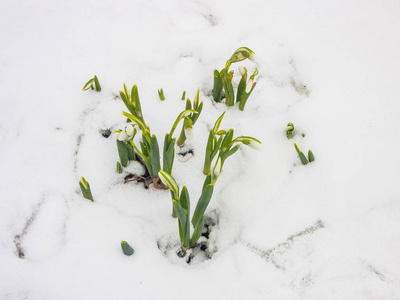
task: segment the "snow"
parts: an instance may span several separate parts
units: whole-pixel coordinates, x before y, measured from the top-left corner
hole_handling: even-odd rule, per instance
[[[0,299],[201,299],[400,299],[400,262],[397,255],[400,251],[400,201],[397,120],[400,112],[398,74],[400,67],[400,5],[395,1],[232,1],[108,1],[5,1],[0,2],[0,155],[1,173],[0,196]],[[206,214],[217,219],[209,240],[212,258],[204,260],[200,255],[189,264],[175,254],[179,240],[177,220],[171,217],[171,199],[168,191],[143,189],[143,184],[122,184],[125,174],[116,174],[115,167],[118,157],[115,137],[104,138],[100,131],[123,129],[126,122],[120,111],[127,109],[116,96],[126,82],[128,88],[137,83],[145,119],[161,145],[175,118],[183,110],[182,91],[193,100],[198,87],[205,108],[193,129],[194,137],[185,146],[194,150],[193,158],[176,155],[173,174],[179,185],[188,187],[193,211],[204,180],[202,170],[208,133],[217,118],[226,110],[221,128],[235,128],[235,136],[252,135],[264,143],[260,153],[244,146],[225,163]],[[212,102],[213,69],[222,69],[233,51],[242,46],[252,48],[260,63],[258,82],[243,111]],[[317,161],[302,166],[293,146],[294,141],[305,153],[311,148]],[[94,203],[82,198],[78,183],[82,175],[90,182]],[[80,90],[93,75],[98,76],[102,89],[100,93]],[[131,257],[124,256],[119,245],[125,239],[136,251]],[[288,141],[284,132],[288,121],[295,125],[295,136]],[[238,65],[246,66],[251,74],[254,66],[250,61],[232,65],[238,83]],[[128,171],[140,173],[141,165],[132,162]],[[161,102],[156,91],[164,89],[166,100]]]

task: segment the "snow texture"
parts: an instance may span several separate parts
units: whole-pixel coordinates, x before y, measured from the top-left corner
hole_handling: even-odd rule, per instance
[[[228,1],[162,0],[110,1],[19,1],[3,0],[0,4],[0,155],[1,173],[0,198],[0,299],[394,299],[400,299],[400,233],[399,136],[396,131],[400,111],[398,73],[400,66],[400,4],[396,1]],[[125,128],[125,119],[120,112],[126,108],[118,96],[124,82],[129,87],[138,85],[145,120],[162,145],[163,138],[185,103],[180,100],[183,90],[192,101],[198,88],[205,108],[194,128],[194,137],[186,146],[193,154],[176,156],[173,174],[180,186],[186,185],[190,191],[193,212],[204,178],[202,169],[208,133],[218,116],[227,110],[221,128],[235,128],[235,134],[254,136],[263,142],[264,150],[259,152],[244,146],[225,163],[206,214],[213,224],[209,239],[209,258],[197,254],[190,264],[175,254],[179,246],[178,222],[171,217],[171,199],[168,191],[144,188],[139,182],[123,183],[125,174],[116,173],[117,150],[114,136],[106,138],[101,133]],[[212,102],[213,69],[222,69],[233,51],[245,45],[255,52],[261,65],[257,85],[244,110]],[[317,159],[311,164],[302,166],[293,146],[295,141],[305,153],[311,148]],[[89,181],[95,201],[91,202],[82,197],[78,183],[81,175]],[[82,90],[83,85],[96,74],[103,88],[100,93]],[[136,251],[131,257],[124,256],[119,245],[125,239]],[[236,84],[239,79],[238,65],[254,70],[251,62],[233,64]],[[286,139],[285,130],[288,121],[295,125],[293,140]],[[143,173],[142,165],[133,161],[127,170],[133,173]],[[161,102],[156,91],[164,89],[166,100]]]

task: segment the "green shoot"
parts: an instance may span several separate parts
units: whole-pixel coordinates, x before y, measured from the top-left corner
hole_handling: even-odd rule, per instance
[[[121,241],[121,248],[123,253],[127,256],[132,256],[130,255],[134,254],[134,249],[125,241]]]
[[[120,162],[117,162],[116,165],[117,174],[118,172],[119,174],[122,173],[122,167]]]
[[[191,140],[192,136],[192,128],[194,124],[195,124],[201,113],[203,106],[203,102],[199,102],[199,95],[200,91],[199,88],[193,102],[193,110],[194,112],[189,115],[185,117],[181,132],[179,137],[177,143],[178,146],[182,147],[187,139]],[[192,104],[190,100],[191,99],[187,99],[186,104],[186,110],[191,110],[192,108]]]
[[[140,122],[146,126],[146,124],[144,120],[141,108],[140,98],[139,97],[137,85],[133,86],[130,95],[125,83],[124,86],[124,91],[120,91],[120,95],[122,100],[127,108],[133,116],[137,118]],[[132,119],[128,117],[130,119],[133,121]]]
[[[183,91],[183,93],[181,99],[181,100],[185,100],[186,98],[186,91]]]
[[[161,101],[164,101],[165,99],[164,93],[162,87],[159,91],[158,89],[158,94]]]
[[[97,77],[95,74],[94,78],[90,79],[84,86],[82,90],[85,91],[90,89],[92,90],[96,90],[94,91],[99,92],[101,91],[101,87]]]
[[[315,158],[313,153],[310,149],[308,152],[308,159],[310,163],[316,160],[315,159]]]
[[[94,201],[93,198],[90,187],[89,183],[86,181],[84,177],[81,177],[81,179],[79,183],[84,199],[85,198],[93,202]]]
[[[240,147],[239,143],[246,145],[256,150],[262,150],[262,143],[258,140],[252,137],[246,136],[241,136],[234,139],[233,138],[234,129],[226,130],[219,130],[219,127],[222,121],[225,111],[217,120],[213,128],[210,132],[206,148],[205,163],[204,161],[203,173],[206,175],[210,173],[211,164],[214,158],[218,152],[221,159],[221,168],[227,158],[235,153]]]
[[[300,149],[296,143],[294,143],[294,147],[295,147],[297,153],[298,153],[300,160],[303,165],[307,165],[309,162],[306,157]]]
[[[286,129],[286,134],[288,139],[291,139],[293,135],[294,129],[294,125],[292,123],[288,123]]]
[[[225,68],[220,71],[214,69],[214,74],[213,97],[215,102],[221,102],[223,89],[225,92],[225,98],[226,96],[225,104],[232,107],[235,103],[235,94],[232,83],[233,71],[229,71],[231,64],[248,59],[255,63],[258,67],[258,62],[252,50],[246,47],[242,47],[237,49],[226,63]],[[256,68],[254,72],[247,81],[247,71],[244,67],[239,67],[239,71],[242,76],[236,92],[236,102],[239,102],[239,109],[243,111],[249,97],[256,85],[255,78],[258,74],[258,69]]]

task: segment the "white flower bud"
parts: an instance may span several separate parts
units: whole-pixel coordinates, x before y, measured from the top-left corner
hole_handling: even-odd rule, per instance
[[[193,137],[193,131],[192,127],[185,127],[184,129],[185,135],[188,140],[191,140]]]
[[[222,167],[221,158],[219,157],[213,171],[213,175],[216,177],[218,177],[221,171]]]
[[[255,140],[251,139],[248,139],[249,143],[247,145],[253,149],[256,150],[261,151],[263,149],[263,145],[259,142]]]
[[[253,83],[253,79],[249,79],[248,83],[246,85],[246,93],[249,93],[252,87]]]
[[[125,130],[121,132],[120,132],[117,138],[119,141],[123,141],[128,138],[127,134],[126,134]]]
[[[257,58],[254,53],[251,55],[250,54],[249,60],[256,64],[258,68],[259,66],[260,68],[260,64],[258,60],[257,59]]]
[[[125,131],[128,137],[132,137],[134,131],[134,127],[133,126],[129,124],[129,126],[128,124],[125,128]]]
[[[238,69],[240,74],[243,76],[246,74],[246,70],[243,66],[239,66]]]

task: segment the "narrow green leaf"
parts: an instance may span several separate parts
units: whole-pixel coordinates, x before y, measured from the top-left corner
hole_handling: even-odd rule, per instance
[[[240,147],[240,145],[236,145],[229,150],[223,153],[221,157],[222,163],[230,156],[237,152],[237,151]]]
[[[162,88],[158,90],[158,94],[161,101],[164,101],[165,99],[164,93]]]
[[[217,119],[213,128],[212,130],[215,134],[218,131],[223,118],[226,112],[225,110],[218,119]]]
[[[196,109],[198,113],[193,115],[192,114],[192,119],[193,125],[195,124],[201,113],[203,108],[203,103],[202,101]]]
[[[151,139],[150,154],[150,162],[152,170],[151,174],[150,174],[152,178],[156,178],[158,176],[158,172],[159,172],[161,168],[160,165],[160,156],[158,143],[157,139],[155,135],[152,135]]]
[[[315,158],[313,153],[310,149],[308,152],[308,159],[310,163],[316,160],[315,159]]]
[[[123,169],[122,171],[122,167],[119,161],[118,163],[117,161],[116,165],[117,173],[122,173]]]
[[[229,150],[230,148],[233,137],[234,130],[231,128],[225,135],[221,145],[220,155],[223,155],[225,151]]]
[[[125,241],[121,241],[121,248],[123,253],[127,256],[132,256],[130,255],[134,254],[134,249]]]
[[[185,100],[186,96],[186,91],[183,91],[183,93],[181,99],[181,100]]]
[[[169,188],[173,193],[173,198],[177,200],[179,199],[179,189],[177,184],[174,178],[169,174],[162,170],[160,170],[158,174],[158,175],[165,186]]]
[[[301,152],[301,151],[296,143],[294,143],[294,146],[297,153],[300,154]]]
[[[182,223],[183,224],[185,224],[186,220],[188,216],[188,214],[186,210],[175,200],[173,200],[173,203],[174,209],[177,214],[178,218]]]
[[[304,165],[308,164],[308,161],[306,157],[303,153],[304,152],[300,152],[299,154],[299,158],[300,158],[302,164]]]
[[[85,91],[91,88],[94,81],[93,77],[92,79],[89,80],[84,86],[82,90]]]
[[[190,245],[191,249],[195,245],[202,234],[204,225],[204,214],[200,219],[198,223],[194,226],[194,230],[192,236],[190,240]]]
[[[228,73],[227,70],[224,70],[222,76],[222,81],[226,96],[225,103],[228,106],[233,106],[235,102],[235,97],[232,82],[233,75],[233,71]]]
[[[210,174],[208,174],[205,179],[205,180],[203,184],[202,191],[204,191],[204,190],[207,186],[211,184],[212,175]]]
[[[169,174],[173,173],[172,172],[173,165],[175,153],[175,143],[176,139],[171,139],[171,138],[168,133],[167,135],[166,133],[164,141],[163,160],[163,170]]]
[[[127,167],[129,163],[129,157],[128,150],[124,142],[122,141],[116,140],[117,144],[118,154],[119,154],[120,162],[123,167]]]
[[[99,92],[101,91],[101,87],[97,77],[96,74],[94,77],[95,89],[98,93]]]
[[[191,222],[194,226],[198,223],[200,219],[204,214],[207,207],[211,199],[213,192],[214,187],[211,183],[204,188],[200,197],[197,203]]]
[[[213,98],[215,102],[221,102],[222,92],[223,87],[222,78],[220,73],[218,70],[214,70],[214,84],[212,94],[213,92]]]
[[[188,211],[190,211],[190,199],[188,191],[186,186],[184,186],[181,191],[180,195],[179,202],[182,207]]]
[[[93,202],[94,202],[90,187],[89,183],[86,181],[84,177],[81,177],[81,181],[79,183],[84,199],[85,198]]]
[[[148,131],[144,122],[136,116],[133,115],[126,112],[122,112],[122,116],[123,115],[128,118],[133,122],[139,126],[139,127],[144,133]]]

